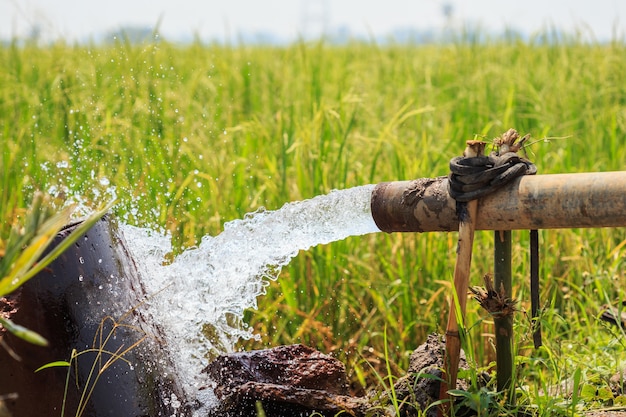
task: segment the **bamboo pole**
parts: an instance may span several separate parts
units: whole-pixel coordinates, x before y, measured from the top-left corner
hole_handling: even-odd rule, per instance
[[[444,373],[440,387],[439,400],[449,399],[448,390],[456,388],[458,370],[461,345],[461,340],[459,330],[459,318],[462,324],[465,315],[467,299],[475,225],[475,219],[477,218],[478,200],[473,200],[466,203],[466,213],[460,213],[459,233],[457,251],[457,258],[454,273],[454,293],[450,301],[449,314],[446,333],[446,349],[444,359]],[[482,155],[486,143],[481,141],[468,141],[464,156],[473,157]],[[441,414],[448,414],[450,403],[446,401],[442,404]],[[460,316],[457,318],[457,305]],[[462,203],[459,207],[463,209]]]
[[[512,299],[511,242],[511,230],[499,230],[494,233],[494,275],[495,289],[499,293],[505,307],[494,316],[494,325],[496,345],[497,390],[504,393],[507,403],[511,406],[515,405],[515,398],[513,384],[514,357],[513,352],[513,316],[514,308],[506,308],[513,303]],[[529,136],[520,139],[516,130],[510,129],[494,141],[498,147],[498,154],[503,155],[509,152],[518,152]]]
[[[448,391],[456,388],[461,346],[461,337],[459,327],[459,321],[464,319],[466,309],[470,270],[475,226],[473,221],[476,217],[478,202],[474,200],[467,203],[467,221],[460,222],[457,255],[454,273],[454,293],[451,298],[450,303],[446,334],[446,349],[444,357],[444,373],[440,387],[439,400],[449,399]],[[442,415],[448,414],[450,403],[444,401]],[[460,316],[457,318],[457,303]]]
[[[505,397],[510,405],[514,405],[515,397],[511,389],[513,378],[514,359],[513,352],[513,309],[504,309],[494,314],[494,322],[496,349],[497,390],[504,393]],[[511,300],[512,296],[511,261],[511,231],[494,231],[494,288],[504,300]]]

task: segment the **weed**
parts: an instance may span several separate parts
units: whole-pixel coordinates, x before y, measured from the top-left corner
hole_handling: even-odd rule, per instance
[[[73,349],[70,356],[69,361],[57,361],[46,364],[39,368],[35,372],[54,367],[68,367],[60,416],[64,417],[69,410],[66,411],[68,391],[70,387],[70,380],[73,372],[77,390],[80,395],[75,413],[75,417],[81,416],[85,413],[97,383],[109,368],[118,361],[125,361],[132,371],[134,365],[123,356],[140,345],[148,336],[145,332],[138,327],[123,323],[125,315],[118,321],[109,316],[103,318],[99,325],[94,337],[92,348],[79,351]],[[129,339],[135,341],[127,345],[123,343],[114,343],[117,347],[112,351],[106,347],[122,330],[137,334],[141,337]],[[83,381],[79,376],[79,359],[83,355],[93,358],[90,369]],[[84,366],[86,362],[82,361],[80,366]]]

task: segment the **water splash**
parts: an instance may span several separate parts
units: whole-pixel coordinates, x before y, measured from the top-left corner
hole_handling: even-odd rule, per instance
[[[223,232],[215,237],[205,236],[197,248],[186,250],[169,265],[163,265],[163,257],[171,250],[169,238],[144,229],[127,226],[121,227],[130,249],[139,265],[148,293],[152,294],[150,304],[152,314],[165,331],[168,344],[176,362],[180,376],[189,389],[192,396],[198,396],[197,388],[206,383],[199,378],[200,371],[207,365],[207,355],[232,351],[237,339],[255,337],[242,321],[244,310],[257,307],[257,297],[264,293],[269,279],[276,279],[282,267],[302,250],[354,236],[378,232],[370,212],[370,198],[374,184],[337,191],[308,200],[287,204],[275,211],[260,210],[245,217],[225,224]]]

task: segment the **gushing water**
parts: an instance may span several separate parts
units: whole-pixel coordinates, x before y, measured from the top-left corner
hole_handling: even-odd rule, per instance
[[[224,231],[216,237],[205,236],[197,248],[186,250],[169,265],[163,265],[163,258],[170,250],[169,238],[127,225],[122,228],[132,253],[139,264],[150,297],[150,309],[156,321],[163,327],[172,356],[177,363],[177,371],[192,395],[197,397],[199,386],[207,383],[199,378],[200,372],[206,365],[210,354],[232,351],[235,342],[241,338],[252,338],[253,334],[242,321],[244,309],[257,307],[256,297],[264,293],[269,279],[276,279],[282,267],[302,250],[350,237],[379,231],[372,218],[370,210],[370,198],[374,185],[368,185],[339,191],[300,202],[290,203],[275,211],[258,211],[224,225]],[[200,401],[212,401],[205,397]]]

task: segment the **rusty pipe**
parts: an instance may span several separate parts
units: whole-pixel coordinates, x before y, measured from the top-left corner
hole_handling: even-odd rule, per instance
[[[476,225],[476,230],[499,230],[610,227],[626,227],[626,171],[538,175],[520,177],[510,184],[480,200]],[[404,181],[380,183],[373,189],[371,201],[372,216],[379,229],[385,232],[421,232],[458,230],[458,220],[456,214],[456,201],[448,195],[448,177],[438,177]]]

